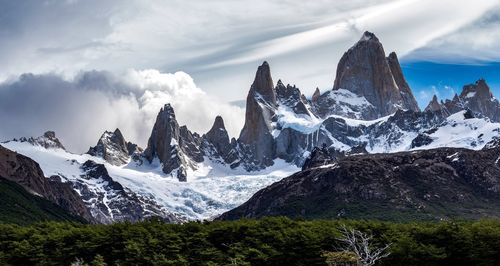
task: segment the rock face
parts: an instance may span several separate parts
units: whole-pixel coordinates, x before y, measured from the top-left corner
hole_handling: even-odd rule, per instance
[[[401,107],[406,110],[409,110],[417,112],[421,110],[420,109],[414,96],[404,76],[397,56],[395,52],[391,52],[387,58],[387,62],[388,62],[394,79],[398,88],[402,99],[402,103],[403,103]]]
[[[224,122],[221,116],[217,116],[212,127],[203,137],[206,141],[207,145],[211,145],[205,150],[212,150],[210,154],[212,158],[220,157],[225,164],[231,165],[237,162],[239,158],[235,148],[234,142],[231,144],[228,133],[225,127]]]
[[[124,164],[128,162],[130,154],[128,148],[129,144],[125,140],[122,134],[118,128],[113,132],[105,131],[100,138],[96,146],[95,147],[91,147],[87,153],[93,156],[100,157],[106,160],[110,164],[119,166]]]
[[[446,110],[438,100],[436,95],[434,95],[432,99],[424,110],[426,112],[438,112],[440,113]]]
[[[312,96],[311,100],[313,103],[317,102],[320,96],[321,96],[321,92],[320,92],[319,88],[316,88]]]
[[[135,222],[141,221],[149,217],[160,217],[168,222],[180,222],[176,217],[166,212],[155,202],[140,196],[125,188],[119,183],[114,181],[103,164],[98,164],[90,160],[82,164],[81,168],[84,174],[82,174],[82,180],[78,180],[71,182],[73,188],[78,191],[90,210],[93,217],[100,223],[109,224],[109,223],[126,221]],[[98,185],[96,186],[89,186],[90,183]]]
[[[270,70],[269,64],[265,61],[258,69],[253,83],[247,97],[247,101],[244,127],[241,132],[238,141],[242,145],[242,149],[248,154],[252,154],[254,168],[257,169],[272,165],[275,154],[274,138],[272,134],[273,128],[272,122],[276,120],[275,116],[276,108],[276,96]]]
[[[319,167],[325,166],[333,163],[337,161],[336,160],[334,156],[330,153],[325,144],[322,148],[315,147],[312,151],[310,156],[306,159],[302,167],[302,171],[310,168]]]
[[[430,220],[466,218],[500,218],[500,166],[498,162],[499,147],[477,151],[465,149],[442,148],[438,149],[388,154],[375,154],[344,157],[330,167],[318,167],[299,172],[258,192],[248,201],[239,207],[224,214],[219,218],[228,220],[278,215],[293,217],[318,218],[353,218],[395,220],[421,219]]]
[[[170,104],[166,104],[160,111],[158,115],[150,137],[148,141],[148,145],[144,153],[144,155],[150,163],[156,158],[163,164],[163,172],[176,177],[181,181],[186,181],[187,173],[187,168],[196,168],[196,162],[203,162],[203,156],[199,149],[201,141],[199,135],[191,133],[185,126],[180,128],[176,120],[174,111]]]
[[[455,113],[462,110],[470,109],[475,114],[481,117],[487,117],[496,122],[500,122],[500,103],[493,95],[489,87],[484,79],[480,79],[474,84],[465,85],[460,95],[456,95],[452,100],[445,101],[444,106],[450,113]]]
[[[66,222],[87,223],[86,220],[69,212],[65,209],[50,201],[45,198],[32,194],[16,182],[10,181],[0,177],[0,207],[2,215],[0,217],[0,222],[3,223],[23,225],[28,225],[34,223],[51,221]]]
[[[367,108],[361,113],[359,118],[370,120],[389,115],[400,109],[419,111],[418,105],[410,89],[403,76],[396,54],[392,53],[387,59],[382,45],[374,34],[369,32],[365,32],[360,41],[346,52],[341,59],[337,68],[337,73],[333,89],[335,91],[342,90],[346,90],[360,97],[364,97],[374,108]]]
[[[276,93],[277,102],[279,106],[286,107],[292,110],[296,114],[301,115],[305,115],[309,116],[312,115],[306,98],[296,86],[292,86],[288,85],[286,86],[279,80],[275,89]]]
[[[0,177],[16,183],[20,185],[27,190],[27,191],[45,198],[71,213],[83,218],[89,222],[95,221],[86,207],[84,203],[77,193],[67,183],[63,183],[56,177],[46,178],[43,173],[38,163],[25,156],[16,153],[0,146]]]

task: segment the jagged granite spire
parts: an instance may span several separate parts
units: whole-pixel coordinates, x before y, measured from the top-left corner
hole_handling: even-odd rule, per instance
[[[409,87],[404,78],[395,54],[391,54],[388,59],[386,58],[384,49],[378,38],[372,32],[365,32],[361,39],[343,55],[338,65],[333,90],[337,90],[344,89],[364,98],[376,108],[372,111],[362,114],[362,119],[372,119],[391,114],[400,109],[404,109],[418,111],[418,106]]]
[[[199,149],[201,143],[201,139],[199,135],[195,133],[191,133],[186,126],[179,127],[173,107],[167,103],[159,112],[150,137],[148,141],[148,145],[143,154],[150,163],[157,157],[163,166],[163,172],[176,177],[181,181],[187,181],[187,168],[195,169],[197,162],[203,161],[203,156]]]
[[[274,139],[272,135],[273,126],[271,122],[275,119],[276,99],[276,94],[273,85],[269,64],[265,61],[258,69],[253,83],[248,94],[246,105],[245,123],[238,140],[241,144],[246,145],[249,153],[253,154],[253,162],[258,169],[266,166],[272,165],[274,157]]]
[[[169,174],[176,169],[177,173],[174,173],[179,180],[184,181],[186,180],[186,175],[185,161],[178,144],[179,136],[179,126],[176,120],[174,110],[170,104],[166,104],[160,111],[158,115],[155,123],[144,154],[146,158],[151,163],[156,156],[163,165],[163,172]]]
[[[264,100],[272,104],[276,104],[276,96],[274,90],[274,84],[271,76],[270,67],[267,61],[264,61],[262,65],[258,67],[258,69],[253,83],[251,87],[251,94],[253,89],[253,94],[257,93],[261,95]]]
[[[409,110],[417,112],[420,111],[418,104],[404,76],[397,56],[395,52],[391,52],[387,58],[387,62],[388,62],[395,81],[397,86],[398,86],[403,103],[403,108]]]

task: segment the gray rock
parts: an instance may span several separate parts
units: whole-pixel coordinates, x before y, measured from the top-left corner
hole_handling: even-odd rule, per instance
[[[196,169],[196,162],[203,162],[203,154],[199,148],[201,144],[201,139],[199,135],[191,133],[185,126],[181,127],[177,123],[174,111],[170,104],[166,104],[160,111],[158,115],[150,137],[148,141],[148,145],[144,153],[145,158],[151,163],[157,157],[162,164],[164,173],[169,174],[177,178],[181,181],[186,181],[187,175],[186,173],[187,169]]]
[[[94,218],[100,223],[106,224],[116,222],[135,222],[142,221],[151,217],[158,217],[168,222],[181,222],[176,216],[166,212],[154,201],[139,195],[125,188],[111,177],[103,164],[99,164],[89,160],[84,163],[81,168],[84,173],[81,177],[85,180],[91,180],[101,185],[99,190],[89,186],[84,182],[78,181],[70,181],[74,189],[79,191],[80,196],[88,206]]]
[[[258,69],[253,83],[247,97],[247,101],[245,119],[245,123],[238,140],[242,153],[247,155],[245,160],[248,164],[247,169],[261,169],[273,164],[273,160],[275,157],[275,146],[274,139],[272,132],[274,128],[272,124],[276,119],[275,113],[277,105],[276,100],[276,96],[271,76],[269,64],[265,61]]]
[[[100,157],[102,158],[110,164],[119,166],[127,163],[130,157],[130,153],[128,149],[128,145],[119,129],[117,129],[113,132],[107,131],[104,132],[98,141],[96,146],[90,148],[87,153],[93,156]]]
[[[66,183],[61,182],[57,177],[46,178],[38,163],[27,157],[0,146],[0,177],[15,182],[20,185],[28,191],[34,194],[45,198],[73,214],[81,217],[90,222],[96,222],[93,218],[90,212],[76,191]]]
[[[440,117],[445,118],[449,116],[451,114],[450,113],[443,103],[438,102],[437,96],[435,94],[432,99],[427,106],[424,111],[426,112],[430,112]]]
[[[489,87],[484,79],[480,79],[474,84],[465,85],[460,95],[455,95],[453,99],[445,101],[444,106],[451,113],[455,113],[463,110],[470,109],[477,117],[487,117],[495,122],[500,122],[500,103],[493,95]]]
[[[317,87],[314,92],[312,96],[311,100],[313,103],[317,102],[321,94],[319,88]]]
[[[369,32],[365,32],[361,40],[347,51],[339,61],[333,91],[343,89],[365,98],[374,107],[363,110],[359,110],[361,113],[358,118],[370,120],[389,115],[395,112],[399,109],[419,111],[418,106],[409,87],[404,78],[395,53],[392,53],[387,59],[382,45],[374,34]],[[330,113],[322,112],[322,117]],[[326,109],[323,105],[318,109]]]
[[[345,218],[356,219],[379,219],[396,221],[421,219],[425,220],[494,218],[500,218],[500,168],[498,164],[498,148],[477,151],[465,149],[441,148],[412,152],[348,156],[338,160],[333,166],[310,168],[292,175],[261,190],[240,206],[222,215],[217,219],[230,220],[245,218],[257,218],[267,216],[280,216],[329,219],[336,218],[340,212]]]
[[[53,131],[47,131],[41,136],[35,138],[33,137],[25,138],[27,137],[22,137],[18,140],[21,142],[27,142],[33,145],[39,146],[43,147],[47,149],[61,149],[65,150],[65,148],[61,142],[56,136],[55,132]]]
[[[220,158],[224,163],[230,165],[235,162],[239,160],[238,154],[235,149],[235,141],[233,145],[230,141],[228,133],[225,127],[224,122],[221,116],[217,116],[212,127],[203,137],[208,145],[211,146],[206,149],[212,149],[212,157]]]

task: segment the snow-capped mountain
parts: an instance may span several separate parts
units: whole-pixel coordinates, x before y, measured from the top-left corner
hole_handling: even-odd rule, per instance
[[[38,144],[25,141],[13,140],[0,145],[27,156],[38,162],[45,175],[59,178],[61,182],[69,184],[80,195],[91,214],[97,222],[106,223],[121,221],[136,221],[151,217],[162,217],[165,221],[178,222],[189,220],[208,219],[237,206],[249,198],[258,190],[279,180],[300,169],[296,166],[288,164],[282,160],[276,160],[273,167],[260,171],[249,173],[241,168],[232,169],[216,161],[210,161],[207,157],[204,162],[197,165],[197,169],[187,169],[188,179],[184,182],[180,182],[177,177],[165,174],[162,165],[156,157],[151,164],[144,157],[137,161],[130,158],[126,164],[117,166],[110,163],[100,157],[87,154],[74,154],[60,148],[46,148]]]
[[[462,94],[451,101],[439,102],[435,96],[425,111],[421,112],[400,68],[396,54],[392,53],[387,57],[377,37],[367,31],[358,43],[345,53],[339,64],[333,89],[320,93],[318,88],[310,100],[296,86],[286,85],[281,79],[274,85],[270,65],[266,62],[259,66],[247,96],[245,122],[239,137],[230,139],[221,116],[216,117],[211,129],[203,135],[193,132],[178,123],[172,106],[168,103],[160,110],[145,149],[126,141],[120,131],[105,132],[87,154],[80,155],[67,152],[52,131],[39,138],[24,138],[3,143],[5,147],[27,156],[38,162],[46,175],[58,177],[77,191],[96,220],[105,223],[124,220],[135,221],[156,215],[172,222],[194,219],[209,219],[237,206],[251,197],[253,193],[299,170],[315,147],[323,147],[330,153],[345,156],[356,153],[383,153],[451,147],[479,150],[500,136],[500,124],[497,117],[498,104],[483,79],[474,85],[465,86]]]

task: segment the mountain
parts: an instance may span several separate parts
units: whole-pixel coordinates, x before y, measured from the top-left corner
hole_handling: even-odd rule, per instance
[[[178,217],[169,213],[148,197],[137,194],[124,187],[109,175],[105,166],[95,162],[100,160],[111,165],[100,156],[94,157],[90,161],[88,155],[75,155],[55,146],[46,148],[38,142],[21,141],[28,138],[21,138],[20,142],[16,140],[3,143],[4,146],[31,156],[36,159],[50,176],[46,178],[38,163],[27,157],[16,153],[0,146],[0,177],[18,183],[28,191],[45,198],[74,214],[82,217],[89,222],[98,223],[107,223],[123,221],[139,221],[151,217],[160,217],[169,222],[176,222],[181,221]],[[42,137],[28,139],[42,139]]]
[[[480,79],[473,84],[465,85],[460,95],[455,95],[452,100],[446,100],[442,106],[450,113],[454,113],[466,109],[470,110],[478,116],[486,117],[495,122],[500,122],[500,103],[493,95],[489,87],[484,79]]]
[[[371,158],[387,167],[391,165],[383,160],[401,152],[409,156],[427,150],[446,148],[461,148],[479,151],[500,137],[500,124],[496,119],[498,104],[484,80],[464,87],[464,91],[453,99],[441,102],[435,96],[423,113],[419,110],[411,89],[405,79],[395,52],[386,56],[382,45],[374,34],[366,32],[359,41],[347,51],[339,62],[333,88],[322,93],[317,89],[309,100],[297,86],[289,84],[280,79],[275,84],[268,61],[258,67],[247,95],[244,126],[237,138],[230,138],[222,116],[215,117],[212,127],[205,133],[192,132],[187,126],[179,124],[173,106],[167,103],[159,110],[145,150],[126,140],[120,130],[104,132],[97,142],[86,154],[76,154],[66,151],[52,131],[39,138],[20,138],[4,143],[5,147],[30,157],[39,163],[46,175],[76,192],[93,220],[100,223],[142,220],[158,216],[168,222],[211,219],[245,202],[257,191],[304,168],[304,173],[312,169],[354,158]],[[392,190],[383,193],[394,195]]]
[[[187,169],[187,173],[190,178],[182,182],[175,177],[164,173],[163,166],[159,160],[155,158],[150,164],[144,155],[138,156],[137,160],[131,160],[125,165],[114,165],[108,162],[101,157],[87,154],[75,154],[61,149],[47,148],[27,142],[13,140],[1,144],[6,147],[28,156],[39,163],[44,172],[48,176],[58,176],[64,184],[70,186],[79,196],[95,222],[100,223],[108,223],[124,221],[134,222],[157,216],[167,222],[177,223],[192,220],[210,219],[241,204],[258,190],[295,172],[300,168],[277,159],[274,165],[258,172],[248,172],[242,167],[232,168],[221,159],[216,153],[209,159],[197,164],[197,170]],[[202,145],[207,152],[216,150],[215,145],[208,141],[211,137],[206,136],[207,140],[203,140]],[[220,123],[214,123],[220,132]]]
[[[119,129],[117,129],[113,132],[105,131],[102,135],[98,141],[96,146],[90,148],[87,153],[93,156],[101,157],[102,158],[111,164],[116,165],[121,165],[127,163],[130,155],[134,153],[134,149],[130,153],[128,149],[129,145],[133,145],[131,147],[135,148],[132,143],[128,144]]]
[[[239,159],[237,154],[234,148],[236,146],[234,138],[230,141],[228,132],[225,127],[223,119],[221,116],[217,116],[210,130],[203,136],[205,149],[204,149],[209,157],[215,160],[220,157],[221,162],[235,167]]]
[[[70,213],[74,216],[79,216],[90,222],[94,221],[79,195],[67,184],[63,183],[55,176],[48,178],[45,177],[43,172],[38,163],[27,157],[0,146],[0,178],[16,183],[31,194],[49,201]],[[51,207],[40,200],[36,200],[32,198],[19,195],[31,202],[39,202],[45,206]],[[9,182],[4,182],[4,186],[12,188],[10,191],[17,190],[22,194],[26,194],[24,192],[11,186]]]
[[[66,221],[84,223],[89,222],[80,217],[76,216],[54,203],[44,198],[29,192],[27,190],[17,183],[0,177],[0,223],[9,223],[25,225],[37,222],[50,221]]]
[[[41,146],[42,147],[48,149],[54,148],[55,149],[61,149],[65,150],[65,148],[56,136],[54,131],[47,131],[41,136],[35,138],[33,137],[25,138],[27,137],[21,137],[18,142],[27,142],[33,145]],[[13,140],[17,141],[17,138]]]
[[[204,161],[219,162],[233,169],[240,167],[248,171],[258,171],[273,165],[275,160],[281,159],[300,167],[314,147],[325,145],[332,151],[346,152],[356,147],[364,146],[368,152],[390,152],[446,146],[459,147],[480,146],[489,141],[495,132],[490,132],[494,127],[483,127],[483,131],[468,139],[457,137],[446,141],[442,136],[433,132],[443,133],[449,125],[448,116],[466,109],[461,109],[451,112],[435,98],[425,112],[420,112],[410,88],[404,77],[396,53],[391,53],[387,58],[380,40],[372,33],[366,32],[358,42],[346,52],[339,63],[334,89],[321,94],[317,88],[311,100],[307,99],[296,86],[287,84],[280,80],[274,85],[269,63],[265,62],[258,68],[247,96],[245,120],[244,126],[238,139],[227,140],[223,129],[221,137],[214,137],[215,128],[222,128],[221,124],[222,118],[215,121],[214,126],[208,133],[202,136],[191,132],[185,126],[180,128],[176,120],[173,108],[169,105],[164,107],[158,117],[145,153],[146,158],[151,163],[156,157],[164,165],[163,171],[183,181],[188,180],[187,171],[196,171]],[[490,115],[480,115],[484,108],[474,115],[484,119]],[[467,121],[462,126],[469,126]]]
[[[246,104],[245,122],[238,140],[245,152],[252,154],[250,163],[255,164],[256,169],[272,165],[275,154],[275,147],[274,138],[272,133],[273,129],[273,123],[276,119],[276,109],[277,105],[276,94],[270,70],[269,64],[265,61],[258,69],[253,83],[248,94]]]
[[[314,165],[259,191],[249,200],[241,206],[222,215],[219,219],[256,218],[266,216],[284,215],[291,217],[318,218],[342,218],[400,220],[422,219],[426,220],[457,219],[500,218],[500,165],[498,161],[500,146],[476,151],[466,149],[446,148],[386,154],[376,154],[354,155],[324,164]],[[317,158],[315,162],[324,162],[323,158]],[[317,157],[324,157],[324,153],[317,153]]]
[[[415,99],[404,77],[397,57],[394,51],[386,58],[383,47],[378,38],[372,32],[365,32],[360,40],[343,55],[337,67],[337,72],[332,92],[322,95],[317,102],[317,108],[321,117],[333,114],[342,115],[346,117],[368,120],[375,119],[389,115],[400,109],[418,112],[419,108]],[[332,110],[329,107],[336,104],[340,106]]]

